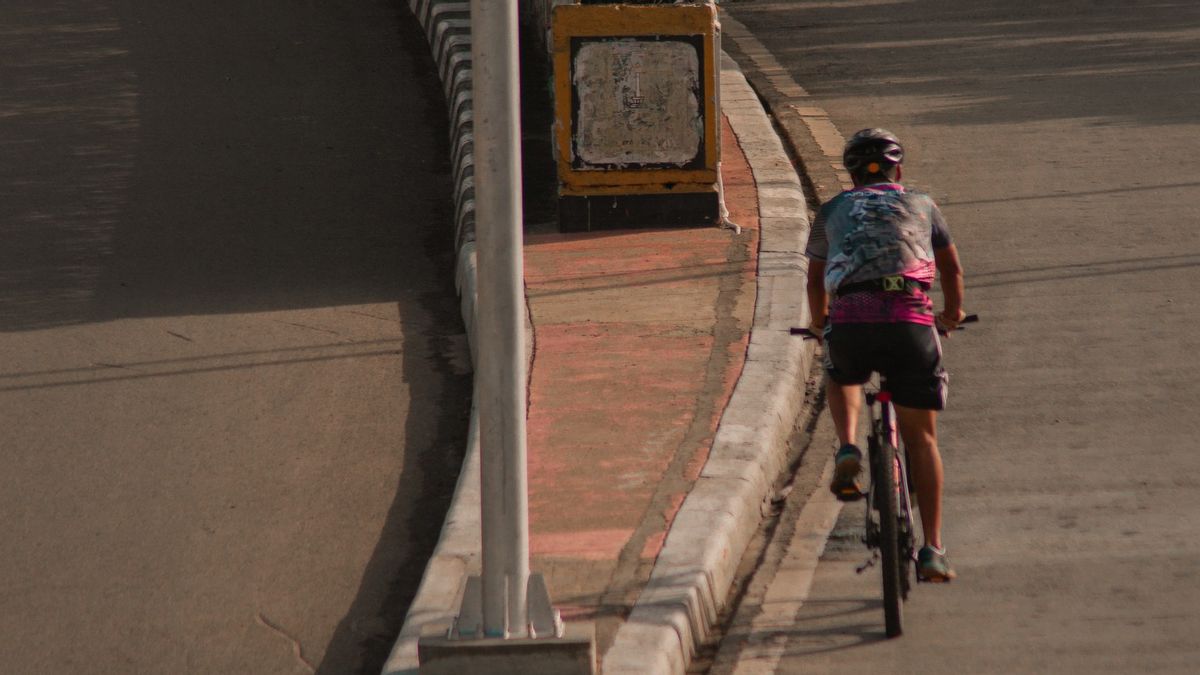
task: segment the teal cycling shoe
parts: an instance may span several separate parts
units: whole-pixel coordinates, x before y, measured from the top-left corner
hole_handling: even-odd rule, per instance
[[[937,583],[943,583],[948,582],[955,578],[956,574],[950,566],[946,557],[944,549],[940,551],[930,546],[925,546],[919,551],[916,571],[918,579],[922,581]]]
[[[859,480],[862,464],[862,452],[858,447],[852,444],[848,444],[841,447],[835,455],[835,466],[834,475],[830,485],[831,492],[841,501],[856,501],[862,498],[863,494]]]

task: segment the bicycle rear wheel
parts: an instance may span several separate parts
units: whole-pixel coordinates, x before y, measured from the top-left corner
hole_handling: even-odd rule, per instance
[[[881,564],[886,635],[890,638],[902,635],[902,609],[901,564],[899,546],[899,510],[894,459],[896,451],[886,439],[882,423],[876,423],[880,426],[875,431],[874,437],[878,440],[871,449],[873,498],[879,519],[879,545]]]
[[[910,490],[911,481],[909,464],[898,449],[896,454],[903,469],[900,473],[900,485],[898,493],[898,549],[899,559],[900,593],[902,601],[906,601],[911,587],[911,566],[915,559],[915,544],[912,494]]]

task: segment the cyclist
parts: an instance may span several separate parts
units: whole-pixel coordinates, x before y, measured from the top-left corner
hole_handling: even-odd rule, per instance
[[[873,372],[885,373],[893,398],[899,430],[911,463],[925,542],[918,555],[917,575],[924,580],[942,582],[955,578],[940,537],[943,470],[937,443],[936,415],[945,406],[947,383],[936,325],[952,331],[963,318],[963,276],[957,253],[939,209],[929,196],[907,190],[900,184],[904,151],[894,134],[879,128],[859,130],[846,144],[842,160],[855,185],[822,205],[814,222],[805,253],[809,259],[808,288],[813,333],[824,336],[828,400],[839,440],[831,489],[844,502],[861,497],[859,478],[863,453],[854,443],[862,399],[861,388]],[[942,277],[944,310],[936,316],[928,292],[937,271]]]

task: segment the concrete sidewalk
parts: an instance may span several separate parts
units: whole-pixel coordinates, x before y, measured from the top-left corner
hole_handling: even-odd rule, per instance
[[[730,217],[743,227],[740,235],[718,228],[627,231],[530,237],[526,244],[527,295],[535,336],[529,414],[531,566],[545,573],[566,620],[596,619],[598,652],[606,653],[621,619],[627,617],[664,545],[667,532],[707,459],[719,422],[744,363],[755,299],[759,240],[757,198],[750,169],[728,125],[722,152]]]
[[[809,227],[800,183],[756,96],[730,58],[722,61],[722,172],[731,219],[741,225],[741,232],[713,227],[531,235],[525,240],[526,282],[532,341],[529,401],[531,568],[546,575],[552,600],[567,620],[593,620],[604,673],[681,673],[725,604],[736,567],[763,514],[761,508],[786,461],[786,443],[804,398],[804,383],[811,364],[811,347],[787,334],[789,327],[806,322],[802,250]],[[444,532],[384,673],[416,672],[416,639],[445,632],[459,605],[465,575],[479,572],[478,438],[475,430]],[[473,245],[468,240],[459,255],[464,314],[470,330],[473,307]],[[438,27],[426,25],[438,58],[452,61],[452,50],[438,48]],[[414,9],[423,21],[436,14],[417,3]],[[448,100],[464,98],[447,85]]]

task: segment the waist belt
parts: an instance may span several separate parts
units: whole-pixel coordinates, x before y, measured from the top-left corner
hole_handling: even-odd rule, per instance
[[[928,286],[918,281],[899,275],[894,275],[876,279],[858,282],[854,282],[841,285],[834,294],[839,297],[855,293],[875,291],[906,293],[916,290],[928,290]]]

